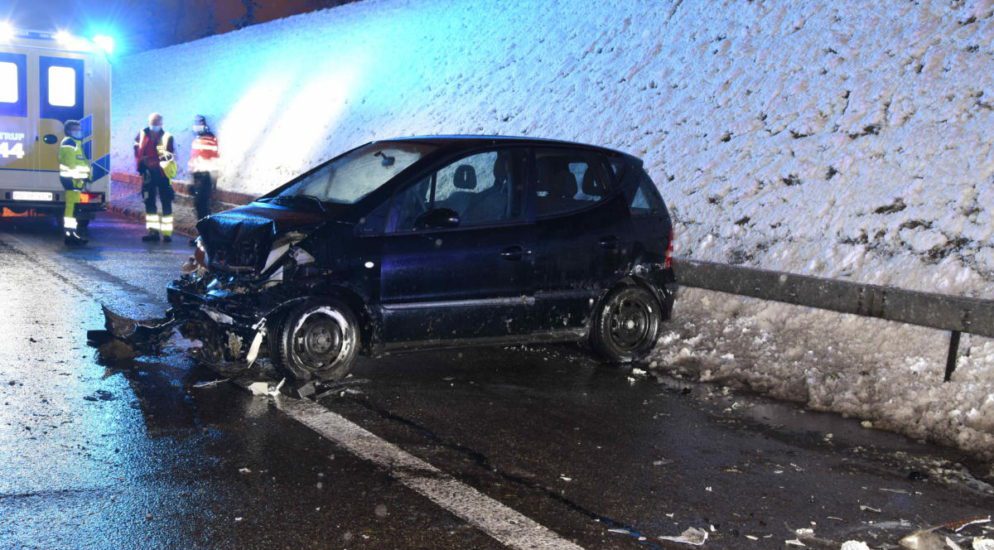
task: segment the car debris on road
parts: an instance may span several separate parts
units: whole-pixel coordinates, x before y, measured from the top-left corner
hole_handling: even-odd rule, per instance
[[[667,541],[674,542],[696,546],[701,546],[705,544],[708,539],[709,535],[706,530],[694,527],[690,527],[677,536],[660,536],[659,539]]]

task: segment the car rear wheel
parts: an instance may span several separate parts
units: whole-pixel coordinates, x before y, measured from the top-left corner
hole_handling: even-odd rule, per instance
[[[639,286],[631,285],[617,288],[609,293],[595,312],[590,332],[590,345],[598,355],[607,361],[617,363],[627,363],[644,359],[653,349],[659,336],[662,320],[661,309],[654,295],[646,289]]]
[[[339,380],[347,375],[357,357],[360,346],[360,338],[357,319],[349,307],[337,300],[332,299],[310,300],[291,310],[278,325],[275,336],[275,364],[296,380],[305,381],[315,378],[327,381]]]

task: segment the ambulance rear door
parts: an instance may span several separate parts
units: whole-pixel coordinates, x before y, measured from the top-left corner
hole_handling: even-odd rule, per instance
[[[38,129],[37,98],[37,81],[31,78],[37,57],[28,50],[11,46],[0,46],[0,202],[6,205],[27,202],[34,198],[54,200],[54,196],[32,197],[30,192],[36,190],[43,179],[38,173],[40,136]]]

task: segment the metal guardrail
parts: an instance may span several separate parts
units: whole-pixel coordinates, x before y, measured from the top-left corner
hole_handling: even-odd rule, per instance
[[[961,332],[994,338],[994,300],[980,299],[914,291],[897,288],[801,275],[732,265],[678,258],[673,262],[677,281],[681,285],[755,298],[880,319],[947,331],[951,333],[944,380],[949,381],[956,367]]]

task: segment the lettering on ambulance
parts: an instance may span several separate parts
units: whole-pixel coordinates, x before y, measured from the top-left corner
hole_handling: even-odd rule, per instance
[[[0,130],[0,159],[22,159],[26,156],[25,147],[25,138],[26,134],[22,132],[8,132]]]

